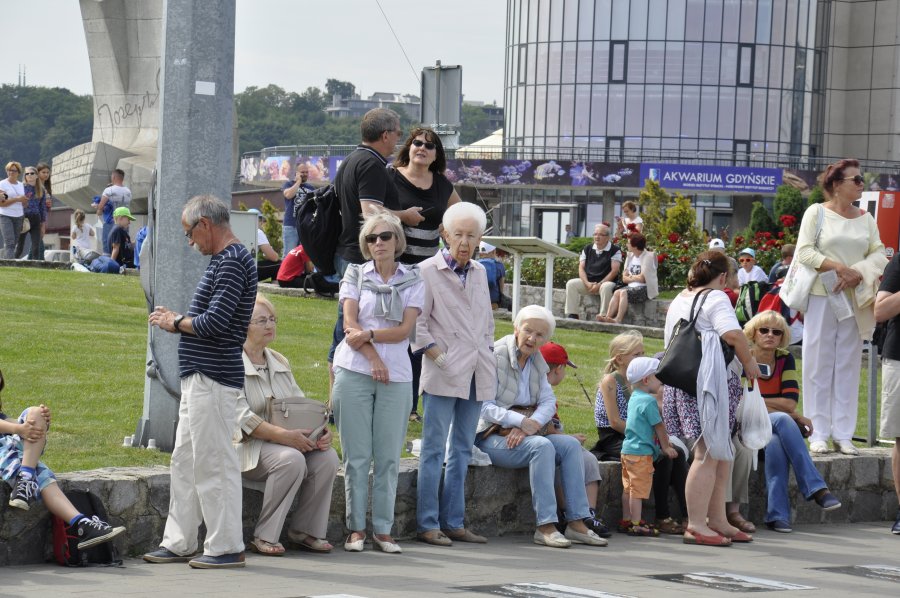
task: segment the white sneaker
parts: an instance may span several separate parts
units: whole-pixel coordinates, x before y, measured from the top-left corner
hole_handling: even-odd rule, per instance
[[[533,537],[533,542],[536,544],[558,548],[569,548],[571,545],[571,541],[562,534],[555,530],[548,534],[543,534],[540,530],[536,530]]]
[[[835,450],[845,455],[856,456],[860,454],[858,449],[852,444],[852,441],[842,441],[834,440],[833,442]]]
[[[810,453],[816,455],[826,454],[830,452],[828,445],[826,441],[815,441],[811,442],[810,441],[809,450]]]

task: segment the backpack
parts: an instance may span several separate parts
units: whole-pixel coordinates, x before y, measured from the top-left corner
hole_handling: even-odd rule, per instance
[[[52,526],[53,550],[56,561],[61,565],[75,567],[98,566],[122,566],[122,562],[115,547],[112,542],[106,542],[93,546],[82,551],[77,548],[79,540],[77,536],[69,535],[68,522],[53,515]],[[95,516],[104,521],[108,521],[108,516],[99,497],[87,490],[73,489],[64,493],[74,507],[82,514],[89,518]]]
[[[790,325],[802,317],[799,311],[795,316],[791,317],[791,308],[782,301],[779,292],[782,285],[775,285],[763,296],[758,305],[757,313],[765,311],[775,311],[781,314],[787,323]]]
[[[300,242],[318,272],[325,276],[335,274],[334,260],[342,228],[340,204],[334,185],[330,184],[323,187],[300,194],[294,203],[294,214]]]
[[[768,285],[755,281],[751,281],[742,285],[735,308],[737,318],[740,325],[743,326],[757,313],[763,296],[768,289]]]

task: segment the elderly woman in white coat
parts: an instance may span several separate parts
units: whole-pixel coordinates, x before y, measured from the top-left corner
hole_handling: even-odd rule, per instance
[[[433,545],[448,546],[454,541],[484,543],[487,539],[464,527],[465,501],[464,485],[482,402],[494,399],[496,388],[496,368],[493,347],[494,324],[488,284],[484,266],[473,259],[486,225],[486,216],[482,209],[472,203],[457,203],[447,209],[443,217],[445,247],[432,257],[420,263],[421,276],[425,283],[425,302],[417,321],[414,349],[424,353],[421,384],[424,408],[424,419],[417,489],[417,530],[419,540]],[[451,425],[452,429],[443,485],[441,490],[441,468]]]
[[[315,552],[330,552],[333,546],[325,539],[332,495],[332,489],[339,463],[336,451],[331,447],[332,435],[327,426],[317,438],[308,437],[311,431],[291,430],[270,423],[267,419],[272,399],[304,396],[294,379],[287,358],[267,347],[276,337],[276,313],[271,301],[258,294],[244,347],[245,384],[237,402],[237,421],[240,428],[234,441],[243,478],[265,483],[263,504],[249,549],[267,556],[280,556],[286,551],[279,541],[287,514],[298,492],[300,496],[287,533],[289,539],[303,549]]]
[[[556,410],[556,399],[547,377],[549,368],[539,348],[550,339],[555,329],[555,318],[546,308],[530,304],[519,311],[514,322],[514,333],[498,340],[494,346],[498,380],[496,398],[483,404],[476,437],[476,446],[489,455],[494,466],[514,469],[528,467],[533,505],[537,520],[537,529],[533,537],[534,543],[551,547],[566,548],[573,542],[603,547],[608,543],[586,527],[584,520],[591,516],[585,490],[582,448],[580,442],[572,436],[559,433],[550,422]],[[563,509],[569,521],[564,535],[557,531],[558,512],[554,486],[557,465],[567,503]]]

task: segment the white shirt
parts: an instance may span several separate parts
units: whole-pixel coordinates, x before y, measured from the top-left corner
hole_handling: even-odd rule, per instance
[[[110,185],[103,191],[102,195],[108,198],[108,203],[112,205],[114,210],[119,207],[128,207],[132,200],[132,193],[130,189],[124,186],[116,185]]]
[[[626,260],[625,265],[625,271],[630,275],[635,276],[641,274],[641,259],[643,256],[643,252],[639,257],[630,252]],[[645,287],[647,286],[645,282],[640,282],[636,281],[628,283],[627,287],[634,288]]]
[[[742,330],[728,296],[724,292],[717,290],[712,290],[706,298],[696,322],[696,329],[701,333],[712,329],[720,336],[732,330]],[[691,308],[695,295],[694,293],[687,295],[683,292],[673,299],[667,312],[664,333],[664,343],[666,347],[670,342],[675,324],[681,319],[689,320]]]
[[[24,186],[22,182],[18,182],[14,185],[7,180],[9,179],[0,180],[0,187],[6,194],[9,199],[20,197],[24,195]],[[24,207],[21,202],[17,202],[6,207],[0,207],[0,215],[11,217],[20,217],[24,215]]]
[[[267,238],[265,234],[261,229],[257,228],[257,247],[261,247],[264,245],[271,245]]]
[[[742,266],[737,271],[739,285],[743,285],[749,282],[754,281],[764,283],[768,283],[768,277],[760,266],[754,265],[748,273]]]
[[[71,241],[74,246],[85,250],[89,250],[93,249],[90,237],[94,234],[94,230],[92,226],[85,221],[81,229],[76,226],[72,227],[70,235]]]

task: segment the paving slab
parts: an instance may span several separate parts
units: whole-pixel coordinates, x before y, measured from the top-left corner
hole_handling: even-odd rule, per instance
[[[856,524],[798,525],[792,535],[759,530],[752,544],[718,548],[684,545],[679,537],[635,538],[615,534],[607,548],[575,546],[569,549],[553,549],[532,544],[530,536],[517,535],[492,538],[486,545],[460,544],[447,548],[403,541],[403,555],[391,555],[372,551],[368,544],[364,553],[346,553],[338,546],[331,555],[319,555],[292,551],[277,559],[248,553],[245,569],[215,571],[190,569],[186,564],[156,565],[129,558],[121,568],[64,568],[54,564],[0,567],[0,595],[13,597],[76,596],[169,596],[349,597],[357,598],[454,596],[477,597],[498,596],[574,598],[616,596],[650,597],[671,596],[725,596],[738,592],[775,592],[774,596],[900,596],[900,536],[890,535],[888,522]]]

